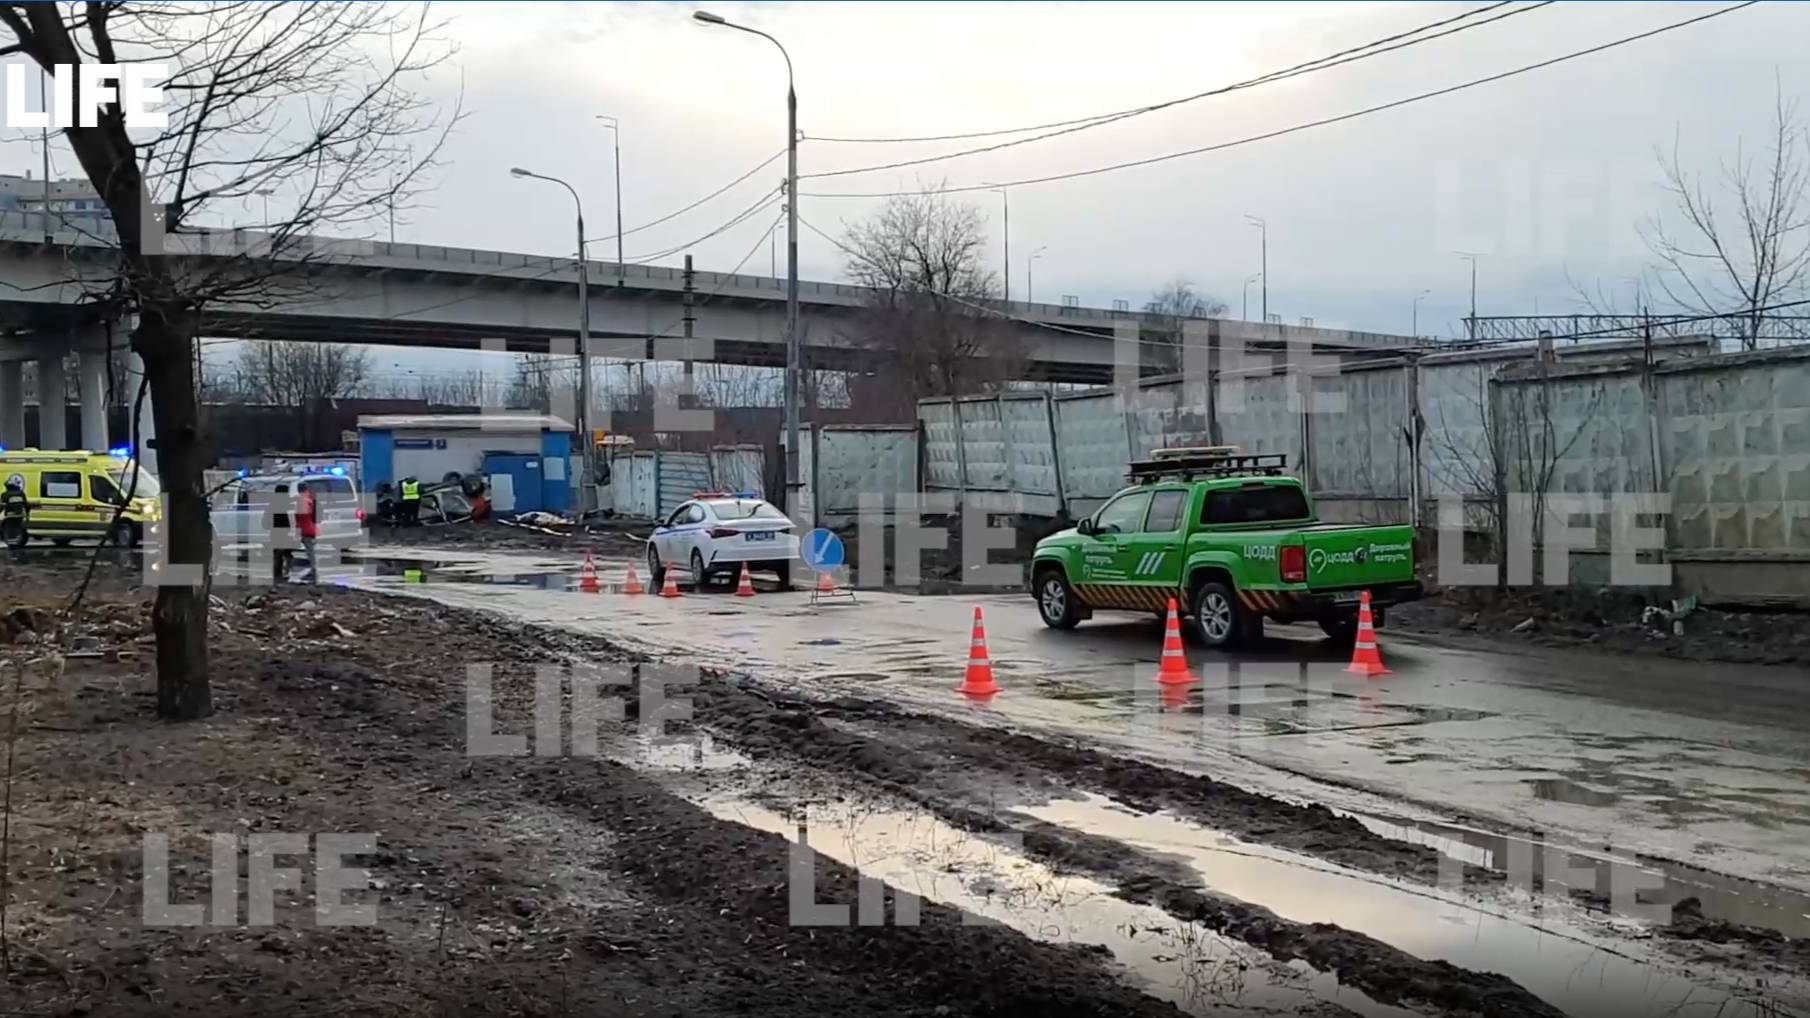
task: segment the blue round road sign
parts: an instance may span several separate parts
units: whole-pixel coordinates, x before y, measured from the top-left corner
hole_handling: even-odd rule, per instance
[[[806,564],[816,571],[824,572],[842,565],[844,560],[844,547],[839,537],[830,530],[819,528],[806,533],[801,545],[801,555]]]

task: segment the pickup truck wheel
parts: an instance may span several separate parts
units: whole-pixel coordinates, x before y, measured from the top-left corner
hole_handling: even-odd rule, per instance
[[[1039,613],[1046,626],[1058,629],[1073,629],[1081,619],[1074,592],[1060,569],[1048,569],[1038,574],[1035,588]]]
[[[1319,626],[1327,636],[1337,643],[1347,645],[1355,643],[1357,631],[1357,620],[1355,615],[1342,616],[1323,616],[1318,619]]]
[[[1218,648],[1239,646],[1246,638],[1249,626],[1234,592],[1222,582],[1213,580],[1202,583],[1195,589],[1191,602],[1192,613],[1203,642],[1208,646]]]

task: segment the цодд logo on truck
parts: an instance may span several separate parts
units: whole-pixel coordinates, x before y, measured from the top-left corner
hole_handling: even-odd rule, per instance
[[[1350,551],[1329,553],[1323,549],[1315,548],[1308,553],[1309,571],[1318,572],[1328,565],[1361,564],[1373,558],[1378,562],[1396,562],[1405,560],[1407,552],[1411,550],[1411,544],[1401,543],[1397,544],[1374,544],[1355,548]]]

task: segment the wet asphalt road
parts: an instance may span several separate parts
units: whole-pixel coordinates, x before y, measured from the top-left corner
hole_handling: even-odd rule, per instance
[[[627,562],[600,562],[605,594],[568,591],[575,563],[538,556],[475,556],[463,568],[431,567],[419,586],[391,577],[357,581],[597,633],[659,656],[732,664],[791,681],[1074,738],[1277,794],[1404,820],[1453,821],[1495,833],[1622,858],[1650,856],[1810,891],[1810,687],[1796,670],[1533,648],[1464,648],[1385,629],[1380,636],[1389,676],[1368,680],[1344,673],[1345,655],[1311,626],[1272,626],[1264,642],[1231,656],[1190,645],[1187,656],[1199,680],[1181,696],[1154,683],[1162,626],[1156,618],[1104,614],[1068,633],[1044,628],[1028,595],[921,597],[872,591],[815,608],[804,591],[737,599],[725,591],[670,600],[613,593]],[[1004,692],[981,705],[958,696],[974,607],[982,607],[994,668]],[[1751,917],[1771,927],[1803,932],[1810,919],[1794,896]]]

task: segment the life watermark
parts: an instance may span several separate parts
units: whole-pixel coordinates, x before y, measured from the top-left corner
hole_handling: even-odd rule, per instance
[[[48,84],[48,96],[40,98],[38,110],[27,109],[26,65],[14,62],[5,68],[5,127],[17,129],[42,129],[91,128],[100,125],[101,107],[118,105],[128,128],[165,129],[168,125],[168,113],[155,108],[164,101],[161,83],[169,79],[168,66],[160,63],[90,63],[53,65]]]
[[[1609,560],[1605,585],[1619,587],[1668,587],[1672,580],[1671,563],[1659,559],[1669,547],[1663,521],[1672,511],[1672,499],[1668,493],[1624,492],[1610,494],[1513,492],[1503,499],[1501,508],[1481,507],[1459,496],[1441,496],[1438,505],[1437,581],[1446,586],[1534,586],[1537,545],[1540,583],[1560,587],[1572,582],[1572,556],[1576,553]],[[1465,550],[1466,536],[1480,529],[1492,529],[1505,547],[1490,557],[1471,560]],[[1499,522],[1492,517],[1504,508],[1507,515]]]
[[[692,719],[692,699],[671,693],[674,689],[694,687],[705,678],[700,669],[688,665],[651,663],[629,664],[544,664],[535,667],[530,676],[518,670],[501,673],[497,663],[485,662],[466,666],[466,755],[474,757],[597,757],[611,726],[644,742],[665,739],[668,723]],[[531,730],[504,731],[498,704],[507,694],[517,707],[527,706]],[[620,689],[632,695],[605,694],[607,689]]]
[[[305,902],[311,897],[315,923],[322,926],[373,926],[378,921],[374,902],[349,900],[346,894],[375,888],[368,869],[346,865],[346,857],[376,853],[376,833],[327,833],[259,832],[242,836],[232,832],[210,834],[209,902],[172,902],[170,834],[147,831],[142,840],[143,878],[142,922],[152,927],[255,927],[276,925],[278,894],[287,894],[292,901]],[[303,860],[314,857],[312,892],[308,892],[303,865],[281,865],[278,858]],[[241,860],[246,880],[241,898]]]
[[[903,868],[893,875],[896,881],[890,885],[881,876],[866,871],[866,867],[882,868],[885,858],[894,856],[893,835],[911,843],[909,872],[921,877],[924,862],[932,863],[935,875],[954,877],[946,893],[937,890],[934,897],[959,900],[969,897],[963,882],[980,872],[1001,880],[991,897],[1008,901],[1018,889],[1010,886],[1012,873],[1024,857],[1023,834],[1012,830],[979,836],[946,828],[924,816],[897,817],[903,827],[875,845],[875,858],[865,861],[859,858],[863,842],[859,832],[865,818],[851,817],[847,826],[832,824],[827,828],[847,847],[849,865],[855,872],[855,901],[836,900],[819,880],[819,853],[810,845],[810,821],[803,816],[797,818],[795,838],[787,838],[788,925],[799,927],[915,927],[921,923],[924,896],[897,886],[897,879],[907,875]],[[967,908],[960,909],[961,925],[998,925],[998,921]]]

